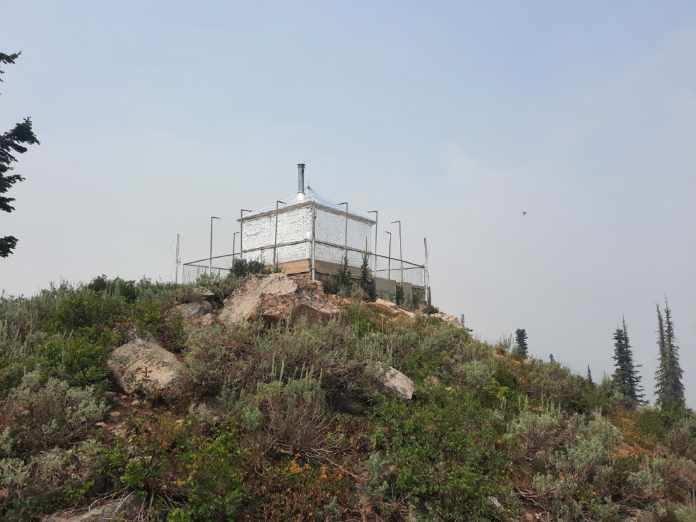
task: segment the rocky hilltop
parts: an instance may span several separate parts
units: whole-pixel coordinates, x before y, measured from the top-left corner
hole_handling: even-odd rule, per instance
[[[107,520],[347,520],[364,521],[409,520],[694,520],[696,516],[696,421],[691,413],[669,414],[651,408],[627,409],[608,383],[595,384],[566,370],[562,365],[514,356],[506,343],[492,345],[479,341],[451,315],[403,309],[388,301],[328,295],[320,283],[278,274],[201,281],[195,286],[176,286],[98,277],[88,285],[55,287],[29,299],[0,299],[0,412],[0,517],[4,520],[88,521]]]

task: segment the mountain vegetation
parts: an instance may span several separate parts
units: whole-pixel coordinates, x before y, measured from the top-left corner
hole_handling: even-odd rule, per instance
[[[196,287],[100,277],[85,285],[60,284],[29,298],[0,297],[0,520],[39,520],[51,513],[75,522],[86,509],[112,509],[111,519],[152,521],[293,520],[417,521],[590,520],[693,521],[696,517],[696,416],[684,406],[675,334],[669,307],[660,313],[658,407],[642,404],[625,326],[615,332],[616,373],[601,383],[573,374],[559,363],[510,354],[511,342],[492,345],[481,341],[459,323],[363,298],[327,296],[340,304],[340,314],[322,321],[309,314],[272,322],[261,318],[230,324],[218,319],[249,278],[281,278],[282,274],[258,276],[241,267],[227,279],[201,278]],[[176,395],[132,391],[129,381],[114,379],[114,353],[126,345],[162,351],[181,375]],[[165,372],[131,366],[145,384],[157,382]]]

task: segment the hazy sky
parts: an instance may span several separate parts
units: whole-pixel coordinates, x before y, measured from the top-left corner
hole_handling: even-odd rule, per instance
[[[546,359],[549,353],[582,374],[589,362],[597,379],[611,370],[612,331],[625,314],[647,389],[651,391],[657,355],[655,305],[667,295],[673,308],[690,404],[696,406],[696,8],[694,1],[476,2],[168,2],[0,1],[3,51],[24,51],[19,65],[7,67],[0,100],[0,129],[30,114],[42,144],[23,157],[17,171],[28,178],[14,190],[17,212],[0,216],[1,231],[21,238],[16,255],[0,262],[0,289],[28,295],[56,280],[84,281],[100,273],[128,277],[173,278],[175,233],[183,233],[186,260],[208,255],[208,215],[218,215],[216,253],[229,251],[239,207],[261,208],[295,192],[295,162],[307,161],[307,182],[323,194],[361,210],[380,208],[382,220],[403,219],[405,255],[420,262],[424,234],[430,242],[434,302],[446,311],[463,314],[478,336],[493,341],[521,326],[528,330],[532,354]]]

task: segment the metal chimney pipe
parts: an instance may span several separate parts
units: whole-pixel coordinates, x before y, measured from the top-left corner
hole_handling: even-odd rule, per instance
[[[305,164],[303,163],[297,163],[297,174],[298,190],[297,190],[299,194],[305,194],[305,176],[304,178]]]

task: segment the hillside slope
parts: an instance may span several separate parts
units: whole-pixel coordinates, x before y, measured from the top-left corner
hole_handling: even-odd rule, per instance
[[[0,298],[0,520],[69,520],[113,519],[186,521],[209,520],[643,520],[696,521],[696,419],[690,413],[666,414],[647,407],[634,411],[624,409],[608,383],[594,385],[557,364],[513,357],[508,346],[481,343],[467,330],[439,318],[403,311],[389,305],[325,295],[320,286],[275,275],[201,282],[203,289],[98,278],[87,286],[51,288],[32,298]]]

